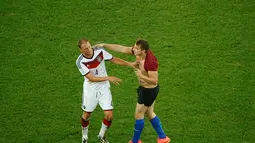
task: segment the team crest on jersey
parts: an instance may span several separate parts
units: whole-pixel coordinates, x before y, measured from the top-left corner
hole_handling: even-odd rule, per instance
[[[98,56],[97,59],[97,61],[101,63],[102,60],[101,56]]]

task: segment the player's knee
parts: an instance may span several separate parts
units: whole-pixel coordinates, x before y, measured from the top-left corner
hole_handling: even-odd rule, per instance
[[[157,115],[153,112],[148,111],[147,113],[146,111],[146,116],[149,117],[147,118],[151,120],[152,119]]]
[[[111,111],[104,111],[105,117],[105,118],[107,121],[111,121],[113,118],[113,112]]]
[[[107,121],[112,121],[113,119],[113,115],[111,113],[110,115],[106,115],[105,118]]]
[[[144,114],[140,113],[135,113],[135,117],[136,121],[138,119],[143,119],[144,118]]]
[[[82,118],[85,120],[89,120],[91,113],[87,112],[83,112]]]

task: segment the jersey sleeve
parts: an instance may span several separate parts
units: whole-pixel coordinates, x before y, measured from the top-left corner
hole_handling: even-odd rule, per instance
[[[103,53],[104,60],[111,60],[113,57],[111,54],[104,49],[102,49]]]
[[[152,60],[148,61],[145,65],[145,67],[144,67],[146,71],[158,71],[158,62],[155,60]]]
[[[146,57],[144,65],[144,69],[147,71],[158,71],[158,63],[157,58],[153,55],[151,51],[149,51]]]
[[[90,71],[85,65],[78,61],[77,60],[76,64],[78,68],[78,69],[83,76],[87,75]]]

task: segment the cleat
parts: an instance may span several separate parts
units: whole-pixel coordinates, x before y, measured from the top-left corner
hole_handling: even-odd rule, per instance
[[[109,143],[109,142],[104,135],[104,137],[102,137],[98,135],[99,136],[97,136],[101,143]]]
[[[169,143],[171,141],[169,137],[165,136],[167,137],[163,139],[159,139],[158,137],[157,143]]]
[[[82,138],[82,143],[88,143],[88,139],[84,138]]]
[[[131,141],[130,139],[129,143],[133,143],[132,139]],[[138,142],[138,143],[142,143],[140,139]]]

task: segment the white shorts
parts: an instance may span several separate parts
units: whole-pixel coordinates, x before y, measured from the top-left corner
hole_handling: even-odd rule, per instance
[[[83,88],[82,105],[82,110],[86,112],[93,112],[94,110],[97,106],[99,104],[102,109],[105,110],[111,110],[113,109],[112,100],[112,95],[109,87],[103,87],[99,90],[98,91],[94,91],[94,90],[87,86]]]

